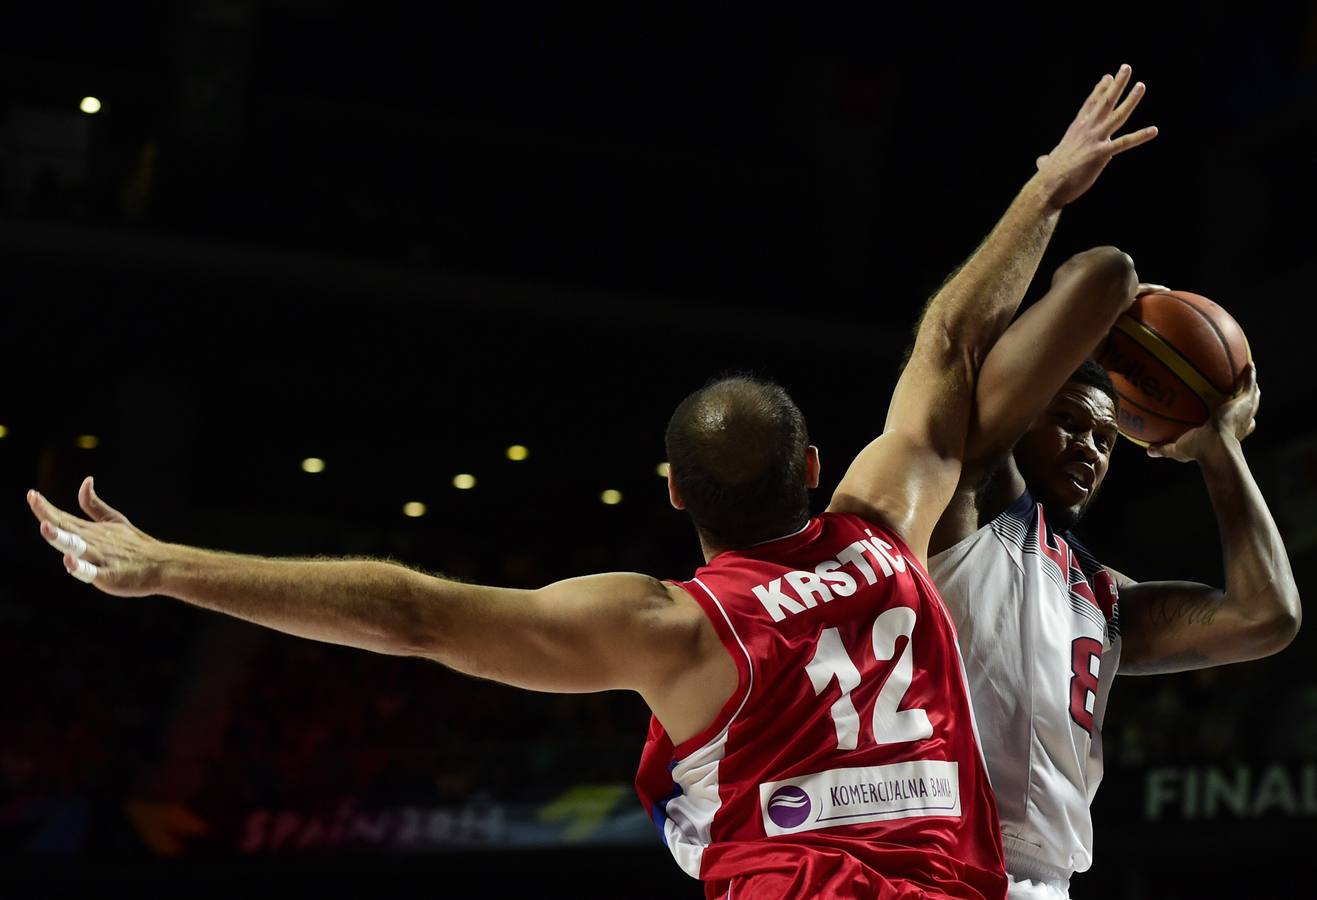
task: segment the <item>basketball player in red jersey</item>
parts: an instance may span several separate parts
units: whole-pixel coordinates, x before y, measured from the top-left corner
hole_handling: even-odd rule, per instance
[[[1225,589],[1181,581],[1137,582],[1096,562],[1071,531],[1103,485],[1117,434],[1118,394],[1102,367],[1085,359],[1131,302],[1127,296],[1052,292],[1020,317],[994,347],[983,366],[960,490],[933,534],[930,570],[955,620],[983,749],[998,803],[1012,900],[1066,898],[1072,874],[1089,869],[1093,855],[1090,804],[1103,774],[1101,726],[1114,675],[1171,672],[1254,659],[1276,653],[1291,642],[1301,622],[1300,599],[1280,535],[1246,463],[1240,443],[1253,429],[1260,396],[1251,363],[1234,395],[1205,423],[1149,455],[1199,463],[1218,520],[1225,563]]]
[[[63,512],[33,491],[27,497],[45,539],[62,552],[68,572],[115,596],[166,595],[300,636],[392,654],[424,656],[466,673],[540,691],[637,690],[655,714],[636,785],[679,864],[713,896],[756,897],[1001,898],[1006,891],[997,821],[975,734],[951,622],[922,568],[930,533],[958,484],[978,366],[1012,315],[1065,205],[1086,192],[1113,156],[1156,136],[1150,127],[1113,139],[1143,95],[1140,84],[1123,100],[1129,69],[1101,79],[1057,147],[1045,158],[986,240],[930,301],[890,404],[885,431],[852,462],[824,515],[810,518],[808,491],[819,483],[819,458],[796,406],[779,386],[745,379],[724,380],[697,392],[680,404],[668,427],[671,501],[694,519],[708,564],[685,584],[620,573],[577,578],[529,591],[460,584],[380,561],[292,561],[223,554],[160,542],[146,535],[98,497],[88,477],[78,494],[89,521]],[[1129,291],[1129,260],[1113,250],[1077,262],[1055,290],[1088,294]]]

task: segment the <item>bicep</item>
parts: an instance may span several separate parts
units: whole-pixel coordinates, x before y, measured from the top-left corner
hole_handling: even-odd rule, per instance
[[[1265,624],[1251,620],[1230,604],[1224,590],[1199,583],[1175,581],[1135,583],[1120,575],[1120,621],[1122,644],[1119,671],[1123,674],[1157,674],[1183,671],[1255,659],[1267,655],[1270,635],[1265,632]]]
[[[593,692],[614,689],[643,690],[666,676],[670,667],[679,665],[697,640],[696,619],[672,596],[667,586],[651,577],[627,572],[568,579],[534,591],[473,587],[456,604],[444,630],[423,655],[468,674],[531,690],[565,693]]]

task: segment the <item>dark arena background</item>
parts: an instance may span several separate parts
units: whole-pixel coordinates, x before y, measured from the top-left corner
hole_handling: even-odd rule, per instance
[[[967,5],[676,9],[338,0],[192,0],[137,4],[53,1],[8,5],[0,25],[0,511],[0,897],[175,895],[699,897],[661,844],[631,785],[649,714],[633,694],[541,696],[459,676],[434,664],[298,640],[160,598],[119,601],[67,577],[22,502],[29,486],[70,508],[83,474],[146,531],[167,540],[259,554],[384,556],[464,579],[525,587],[599,570],[686,577],[700,561],[695,535],[658,477],[664,425],[676,402],[715,373],[745,369],[779,379],[801,403],[824,463],[819,509],[851,456],[881,429],[902,352],[923,302],[989,229],[1101,75],[1128,61],[1149,91],[1130,126],[1159,125],[1159,139],[1114,161],[1091,192],[1066,211],[1026,304],[1070,253],[1109,242],[1132,254],[1142,279],[1211,296],[1248,332],[1265,398],[1246,453],[1285,536],[1301,591],[1317,599],[1317,434],[1313,422],[1312,311],[1317,273],[1317,4]],[[1071,885],[1076,898],[1310,897],[1317,827],[1317,636],[1311,623],[1285,652],[1263,661],[1181,675],[1117,680],[1106,720],[1107,775],[1095,802],[1096,864]],[[1217,529],[1196,466],[1149,459],[1122,441],[1104,495],[1081,530],[1099,556],[1135,578],[1222,581]]]

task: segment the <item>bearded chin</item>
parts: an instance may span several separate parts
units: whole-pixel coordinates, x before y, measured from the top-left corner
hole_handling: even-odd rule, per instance
[[[1087,504],[1077,507],[1063,507],[1056,503],[1043,502],[1048,523],[1052,530],[1060,532],[1070,531],[1077,525],[1082,518]]]
[[[1059,531],[1068,531],[1074,529],[1082,519],[1100,492],[1100,483],[1079,506],[1069,507],[1063,506],[1053,498],[1049,498],[1042,501],[1048,521],[1053,529]]]

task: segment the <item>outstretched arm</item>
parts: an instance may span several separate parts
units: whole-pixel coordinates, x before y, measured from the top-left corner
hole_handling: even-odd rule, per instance
[[[79,491],[79,503],[89,520],[59,510],[33,490],[27,498],[45,539],[63,553],[69,573],[111,595],[131,597],[161,594],[297,636],[389,654],[428,657],[461,672],[532,690],[575,693],[628,688],[642,694],[664,723],[680,733],[686,720],[705,719],[690,728],[692,733],[704,724],[735,686],[735,669],[701,610],[683,590],[640,574],[618,573],[571,579],[536,590],[517,590],[466,584],[426,575],[395,564],[369,560],[290,560],[226,554],[157,541],[99,498],[89,477]],[[690,677],[708,679],[706,693],[723,695],[695,710],[673,698],[696,693],[674,690]]]
[[[1086,192],[1113,156],[1154,138],[1157,129],[1147,128],[1113,139],[1112,134],[1125,124],[1144,93],[1140,83],[1121,101],[1130,77],[1129,66],[1122,66],[1117,76],[1103,76],[1055,149],[1038,160],[1038,169],[979,248],[934,296],[925,310],[910,357],[893,393],[884,433],[857,456],[841,482],[829,508],[881,520],[900,534],[922,561],[932,530],[953,494],[961,474],[975,383],[988,350],[1010,321],[1035,271],[1064,206]]]
[[[1114,572],[1120,587],[1120,619],[1123,644],[1119,672],[1126,674],[1148,674],[1179,671],[1254,659],[1274,654],[1290,644],[1303,619],[1300,600],[1283,542],[1244,457],[1240,440],[1252,431],[1260,397],[1251,363],[1240,393],[1220,409],[1208,424],[1189,431],[1173,444],[1150,448],[1149,454],[1182,461],[1196,460],[1201,467],[1220,530],[1225,566],[1225,589],[1187,582],[1136,583]]]

